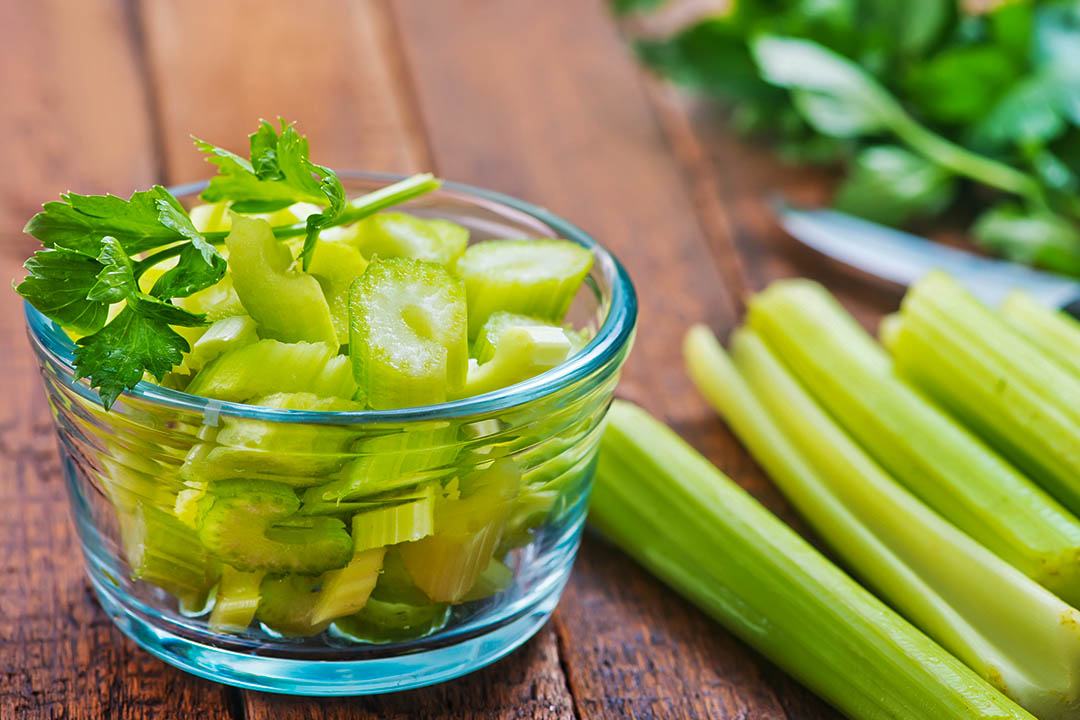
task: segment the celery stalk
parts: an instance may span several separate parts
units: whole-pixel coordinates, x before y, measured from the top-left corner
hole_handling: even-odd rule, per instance
[[[795,507],[848,566],[887,602],[988,681],[1042,720],[1066,720],[1080,711],[1080,613],[965,535],[895,482],[828,416],[752,331],[738,330],[732,340],[734,367],[708,328],[697,326],[686,335],[685,352],[692,378]]]
[[[931,508],[1021,571],[1072,604],[1080,600],[1080,521],[953,419],[892,374],[890,359],[821,286],[807,281],[783,281],[758,294],[750,303],[749,324],[809,391],[879,464]]]
[[[406,542],[415,541],[432,534],[434,526],[433,510],[435,503],[435,492],[431,485],[426,485],[420,498],[405,503],[378,508],[359,513],[352,517],[352,535],[355,552]]]
[[[260,588],[265,572],[261,571],[249,572],[236,570],[228,565],[222,567],[222,573],[215,604],[208,622],[209,628],[215,632],[241,632],[247,629],[254,617],[260,601]]]
[[[1018,291],[1009,294],[1002,304],[999,311],[1002,317],[1016,330],[1024,335],[1044,352],[1064,367],[1080,377],[1080,322],[1064,312],[1046,307],[1026,293]]]
[[[362,609],[367,602],[378,580],[387,548],[379,547],[358,551],[346,567],[326,573],[322,576],[322,588],[312,609],[311,622],[317,626],[326,621],[355,613]]]
[[[902,303],[900,329],[891,345],[897,373],[935,399],[1015,463],[1069,509],[1080,514],[1080,378],[1060,366],[944,274],[934,272],[912,287]]]
[[[602,441],[589,519],[611,539],[666,582],[852,719],[911,718],[959,719],[1032,717],[852,580],[661,423],[636,406],[616,400]]]

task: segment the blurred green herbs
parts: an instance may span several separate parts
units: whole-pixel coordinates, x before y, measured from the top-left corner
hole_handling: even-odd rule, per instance
[[[1002,3],[982,14],[962,13],[954,0],[735,0],[725,13],[702,18],[669,37],[635,39],[636,52],[647,65],[671,80],[717,97],[730,109],[734,128],[770,139],[783,159],[797,163],[844,163],[849,170],[834,199],[839,208],[893,226],[940,215],[960,197],[979,210],[972,231],[979,243],[1008,258],[1079,276],[1080,272],[1080,0]],[[645,16],[676,0],[611,0],[615,13]]]

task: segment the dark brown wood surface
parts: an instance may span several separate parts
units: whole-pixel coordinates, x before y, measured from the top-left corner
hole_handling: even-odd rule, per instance
[[[806,275],[823,279],[868,324],[896,305],[896,293],[857,280],[793,245],[774,225],[764,205],[766,193],[776,190],[809,202],[827,196],[829,175],[783,167],[762,150],[730,136],[718,111],[663,86],[639,70],[600,0],[313,0],[299,4],[282,0],[14,0],[0,4],[0,156],[7,162],[0,184],[0,259],[4,280],[15,279],[33,243],[19,231],[37,205],[64,190],[127,193],[155,182],[174,183],[205,177],[209,169],[190,145],[190,134],[240,148],[256,117],[296,119],[312,140],[315,159],[339,167],[397,171],[431,170],[444,177],[493,188],[542,205],[582,226],[619,255],[635,280],[641,301],[640,331],[619,392],[658,414],[782,517],[801,527],[781,498],[693,390],[683,371],[679,341],[688,324],[702,320],[724,335],[739,320],[744,296],[777,276]],[[674,718],[834,718],[835,712],[603,542],[587,536],[569,586],[552,621],[518,652],[481,671],[444,685],[389,696],[327,700],[280,697],[236,690],[185,675],[147,655],[119,633],[96,603],[85,579],[64,496],[49,414],[24,335],[20,301],[0,291],[0,711],[0,718]]]

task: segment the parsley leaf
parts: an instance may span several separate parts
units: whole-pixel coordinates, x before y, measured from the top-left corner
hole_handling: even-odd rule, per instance
[[[115,318],[98,331],[79,340],[75,355],[77,376],[90,378],[92,386],[97,387],[104,406],[108,409],[120,393],[132,387],[148,372],[159,380],[182,360],[182,354],[190,349],[186,340],[172,329],[169,325],[196,326],[205,324],[205,317],[185,311],[160,298],[140,292],[130,259],[115,238],[105,237],[102,241],[103,249],[98,261],[101,267],[95,284],[87,293],[86,298],[91,301],[114,303],[123,301],[127,304]],[[193,244],[183,249],[193,254],[198,267],[207,267]],[[183,254],[177,268],[183,267]]]
[[[92,333],[104,327],[108,313],[109,302],[87,299],[91,289],[96,284],[101,265],[96,259],[66,248],[38,250],[24,265],[29,274],[14,289],[38,311],[76,333]]]
[[[880,145],[865,148],[854,159],[852,171],[839,188],[833,201],[838,209],[881,223],[897,225],[917,216],[934,216],[950,204],[956,192],[956,180],[949,172],[921,156],[898,146]]]
[[[153,313],[140,312],[139,304],[127,306],[102,329],[79,340],[75,353],[76,361],[76,374],[78,378],[89,378],[92,386],[98,388],[103,405],[107,410],[122,392],[135,386],[143,377],[144,372],[148,372],[159,380],[182,360],[183,353],[190,349],[187,341],[172,329],[167,322]]]
[[[85,196],[74,193],[63,194],[62,201],[44,203],[43,211],[33,216],[23,230],[36,238],[46,247],[63,247],[96,257],[101,252],[101,237],[108,236],[115,238],[127,254],[134,254],[186,239],[186,235],[174,227],[162,222],[159,201],[176,201],[166,189],[155,185],[151,190],[134,192],[129,200],[110,195],[100,196]]]
[[[134,295],[139,290],[130,259],[123,251],[116,239],[106,236],[102,241],[103,249],[97,259],[102,267],[97,275],[95,284],[89,289],[86,298],[91,301],[98,301],[111,304],[123,301]]]
[[[195,143],[220,170],[200,197],[208,202],[231,201],[233,210],[240,213],[269,212],[302,201],[324,206],[326,210],[308,216],[306,223],[306,237],[300,256],[303,269],[308,269],[320,230],[337,224],[346,207],[345,190],[333,170],[311,162],[308,141],[296,131],[294,124],[279,119],[280,132],[264,120],[250,137],[250,160],[246,160],[226,150],[197,139]]]
[[[135,194],[128,200],[112,196],[65,195],[62,202],[47,203],[26,228],[48,248],[37,252],[24,264],[29,274],[15,289],[39,311],[69,329],[87,335],[78,341],[75,358],[76,376],[90,378],[107,410],[121,392],[134,386],[147,371],[159,379],[180,361],[189,344],[168,326],[196,326],[205,324],[205,318],[172,305],[168,298],[187,296],[218,281],[227,269],[223,256],[198,233],[186,211],[168,191],[158,186]],[[144,265],[133,263],[130,255],[162,247],[179,254],[177,265],[159,277],[150,294],[142,293],[137,278],[154,262]],[[110,305],[125,303],[118,316],[107,322]]]
[[[316,244],[320,230],[337,224],[340,217],[346,209],[346,200],[344,188],[337,176],[329,170],[320,166],[314,166],[326,173],[320,182],[320,186],[326,194],[330,201],[329,207],[321,213],[308,216],[306,221],[307,231],[303,248],[299,256],[301,260],[303,271],[308,269]]]
[[[150,291],[151,295],[160,298],[186,297],[198,291],[214,285],[224,276],[227,266],[225,259],[215,250],[211,262],[207,263],[199,247],[193,243],[184,247],[180,252],[177,265],[165,272],[155,283]]]
[[[231,201],[233,211],[244,213],[270,212],[301,201],[325,205],[331,201],[320,182],[332,172],[309,161],[308,141],[296,132],[295,127],[282,121],[280,133],[264,120],[257,131],[250,136],[251,160],[247,160],[229,151],[196,138],[195,145],[209,156],[208,160],[218,166],[219,174],[213,178],[201,198],[208,202]]]

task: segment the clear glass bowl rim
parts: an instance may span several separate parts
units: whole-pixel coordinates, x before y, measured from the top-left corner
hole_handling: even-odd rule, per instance
[[[402,423],[465,417],[503,411],[552,395],[606,368],[616,371],[612,365],[632,336],[637,317],[637,298],[628,274],[614,255],[582,229],[544,209],[505,194],[444,179],[436,193],[454,195],[471,203],[501,206],[523,213],[553,229],[557,235],[588,248],[613,269],[609,310],[602,325],[586,347],[569,360],[542,374],[506,388],[464,399],[432,405],[381,411],[304,411],[270,408],[205,398],[143,381],[120,397],[133,397],[179,410],[280,422],[339,424],[368,423]],[[30,334],[52,358],[68,371],[74,373],[74,344],[61,328],[28,303],[23,303]],[[338,171],[342,179],[390,183],[405,179],[408,175],[354,170]],[[208,185],[208,181],[198,181],[168,188],[177,197],[199,192]],[[85,383],[74,382],[70,385],[85,398],[99,402],[96,392]]]

